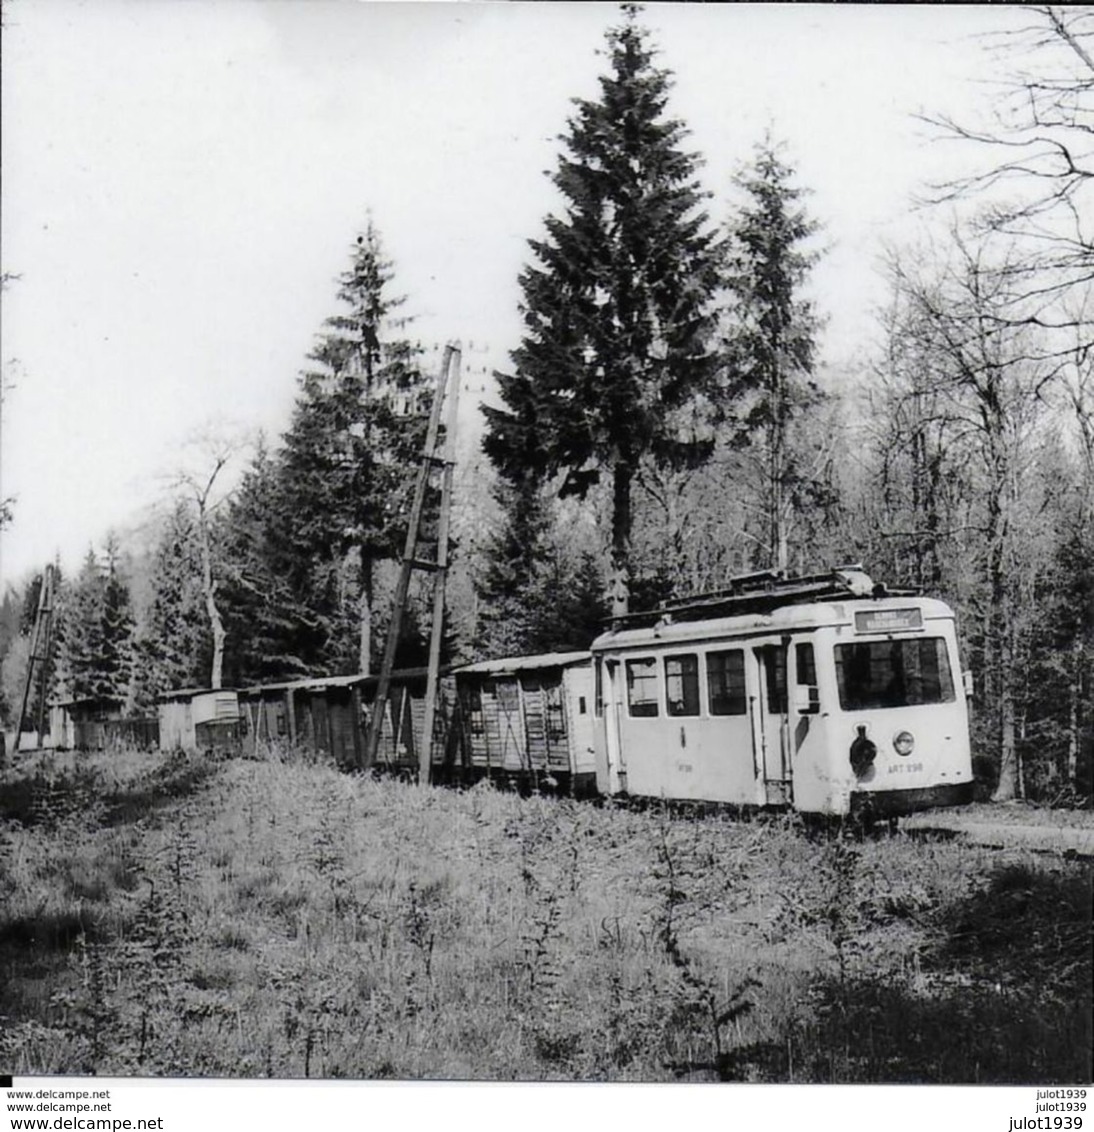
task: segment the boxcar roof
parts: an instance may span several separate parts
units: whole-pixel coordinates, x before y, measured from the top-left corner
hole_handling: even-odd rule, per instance
[[[916,608],[921,610],[925,620],[954,617],[951,608],[940,600],[911,596],[882,598],[854,598],[848,600],[789,605],[767,613],[756,613],[701,620],[674,622],[670,614],[653,626],[610,630],[596,638],[591,647],[595,652],[619,648],[649,647],[793,630],[851,624],[855,612],[872,609],[885,610]]]
[[[487,660],[456,668],[453,673],[457,676],[464,674],[501,674],[525,670],[570,666],[591,660],[588,651],[571,651],[529,656],[522,656]]]
[[[341,688],[361,684],[378,682],[379,674],[353,674],[351,675],[315,677],[250,686],[241,690],[240,695],[248,697],[269,693],[302,690],[315,690],[320,691],[326,688]],[[425,668],[394,670],[391,676],[393,683],[410,679],[424,679],[429,671]],[[442,668],[441,675],[445,674],[446,670]]]
[[[171,689],[158,695],[157,700],[163,701],[192,698],[202,695],[217,694],[237,694],[235,689],[229,688],[212,689],[208,688]]]
[[[106,705],[121,706],[122,700],[118,697],[103,697],[85,696],[80,697],[60,699],[51,701],[49,706],[64,708],[69,708],[92,705]]]

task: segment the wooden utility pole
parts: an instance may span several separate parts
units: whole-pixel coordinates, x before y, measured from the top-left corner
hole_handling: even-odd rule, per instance
[[[450,343],[445,350],[439,374],[409,520],[405,544],[376,694],[372,707],[364,753],[364,768],[372,767],[376,759],[388,700],[396,650],[407,605],[411,574],[415,569],[431,571],[434,575],[433,605],[422,741],[418,756],[418,778],[423,785],[429,781],[439,676],[440,649],[442,636],[452,487],[458,402],[460,348]],[[442,471],[437,553],[434,562],[416,558],[426,496],[433,473],[438,469]],[[438,437],[446,393],[448,397],[444,454],[438,455]]]
[[[49,664],[52,642],[53,600],[53,564],[47,564],[41,580],[21,705],[16,724],[15,751],[20,749],[23,722],[37,675],[39,695],[36,717],[37,743],[41,748],[44,729],[46,698],[48,687]]]

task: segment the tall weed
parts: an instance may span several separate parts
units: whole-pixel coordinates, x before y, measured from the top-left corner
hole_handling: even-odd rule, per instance
[[[990,853],[909,841],[816,843],[792,819],[745,823],[499,793],[485,784],[461,793],[351,776],[281,751],[278,757],[229,761],[145,756],[31,768],[2,827],[6,871],[0,874],[0,957],[14,976],[0,992],[0,1053],[21,1072],[310,1077],[643,1080],[983,1080],[1003,1043],[1020,1037],[1032,1053],[1008,1055],[1007,1073],[1025,1057],[1035,1080],[1053,1080],[1051,1025],[1089,1046],[1067,1003],[1084,993],[1079,948],[1091,935],[1073,896],[1090,877],[1085,866],[1023,860],[1024,873],[993,879]],[[1040,925],[1037,946],[1023,951],[1007,920]],[[1021,980],[1023,955],[1053,981]],[[82,782],[98,791],[74,806]]]

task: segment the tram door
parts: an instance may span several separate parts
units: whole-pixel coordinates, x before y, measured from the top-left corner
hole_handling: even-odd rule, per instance
[[[765,644],[753,650],[756,667],[758,698],[756,717],[754,722],[758,767],[763,779],[765,801],[772,806],[791,802],[791,766],[789,746],[789,724],[787,694],[787,666],[788,644]]]
[[[626,768],[622,752],[622,740],[620,728],[620,716],[623,701],[622,668],[618,660],[610,658],[598,662],[597,677],[602,683],[598,689],[597,694],[604,717],[605,739],[606,780],[597,784],[610,795],[626,792],[627,786]]]

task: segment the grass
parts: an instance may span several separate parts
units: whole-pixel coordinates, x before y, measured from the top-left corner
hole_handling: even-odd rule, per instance
[[[1086,1081],[1091,1077],[1090,865],[900,836],[861,843],[806,836],[792,816],[743,822],[502,794],[483,785],[462,793],[352,777],[290,757],[267,761],[117,755],[26,759],[0,776],[0,1061],[17,1073],[467,1079],[1025,1082],[1043,1084]]]

